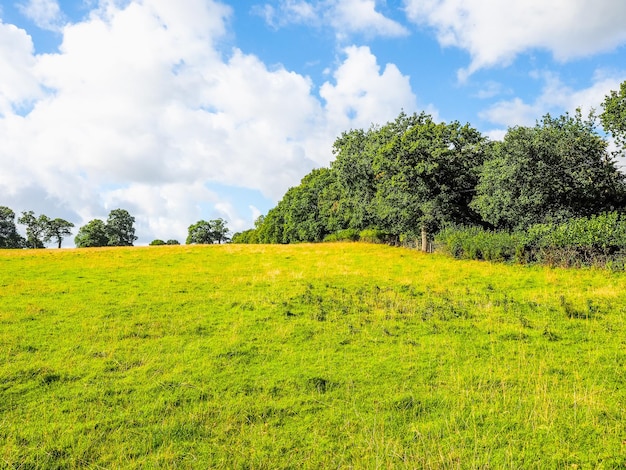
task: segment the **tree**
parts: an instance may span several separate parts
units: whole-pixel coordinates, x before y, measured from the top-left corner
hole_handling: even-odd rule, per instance
[[[492,157],[483,165],[475,197],[471,204],[487,222],[498,228],[511,229],[523,229],[538,223],[559,223],[573,217],[583,217],[624,207],[626,200],[626,187],[624,183],[624,175],[619,172],[607,151],[607,142],[596,133],[593,115],[585,121],[578,111],[575,116],[566,115],[554,118],[547,115],[533,127],[516,127],[509,129],[503,141],[492,146]]]
[[[63,219],[59,218],[52,219],[54,220],[49,220],[47,226],[45,230],[44,238],[44,242],[49,242],[54,239],[59,249],[61,248],[63,238],[72,234],[71,230],[74,226],[74,224]]]
[[[134,227],[135,218],[130,215],[125,209],[115,209],[110,212],[106,224],[106,231],[108,238],[108,246],[132,246],[137,239]]]
[[[156,239],[152,241],[151,241],[149,245],[152,246],[157,246],[166,245],[166,242],[160,239]]]
[[[169,239],[166,241],[166,245],[180,245],[180,242],[178,240],[174,239]]]
[[[212,227],[210,222],[203,220],[201,220],[188,227],[188,236],[186,240],[186,244],[212,244],[214,240],[213,241]]]
[[[47,216],[42,214],[38,217],[35,216],[33,211],[22,212],[22,216],[18,218],[18,223],[26,226],[26,236],[27,234],[26,245],[29,248],[45,248],[44,241],[50,220]]]
[[[188,227],[188,236],[186,240],[186,244],[212,244],[216,242],[220,243],[224,241],[228,241],[227,235],[229,231],[224,220],[220,218],[209,221],[201,220]]]
[[[626,152],[626,81],[621,83],[619,92],[613,90],[606,96],[602,106],[603,110],[600,117],[604,129],[610,133],[622,147]]]
[[[15,220],[15,213],[9,208],[4,206],[0,206],[0,248],[21,248],[25,246],[25,240],[17,231]]]
[[[423,250],[427,247],[428,233],[436,230],[446,223],[468,224],[480,221],[479,216],[469,206],[474,188],[478,181],[478,170],[484,161],[486,140],[479,132],[468,125],[462,125],[458,122],[446,123],[435,123],[430,115],[422,114],[409,116],[402,114],[393,122],[380,129],[378,139],[380,143],[373,164],[373,168],[377,183],[374,201],[381,229],[397,236],[404,234],[414,236],[421,235]]]
[[[333,152],[335,159],[330,165],[339,190],[338,200],[333,202],[332,228],[329,227],[331,232],[346,228],[361,230],[371,226],[377,226],[379,222],[373,202],[375,197],[378,180],[373,165],[376,153],[381,144],[381,135],[380,128],[373,126],[367,131],[356,129],[344,133],[333,143]]]
[[[80,248],[91,247],[100,247],[109,245],[109,238],[107,232],[107,228],[104,222],[99,219],[95,219],[80,228],[75,238],[75,245]]]
[[[221,218],[220,218],[210,221],[212,230],[212,234],[213,240],[218,242],[218,244],[229,241],[228,235],[229,231],[226,224],[226,221]]]

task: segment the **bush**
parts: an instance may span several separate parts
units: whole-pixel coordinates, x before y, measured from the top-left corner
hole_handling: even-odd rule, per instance
[[[374,243],[395,243],[398,238],[387,232],[377,229],[365,229],[359,233],[360,240],[365,242]]]
[[[441,230],[435,239],[440,249],[456,258],[496,261],[515,261],[519,263],[531,263],[536,262],[553,266],[573,267],[578,266],[599,266],[617,270],[624,265],[626,254],[626,220],[621,214],[614,212],[583,218],[572,219],[562,224],[537,224],[524,231],[512,232],[490,231],[477,227],[452,227]]]
[[[160,239],[156,239],[152,241],[151,241],[149,245],[152,246],[156,246],[165,245],[166,243],[166,242]]]
[[[359,232],[355,229],[344,229],[328,235],[324,237],[323,241],[326,242],[355,241],[359,241]]]

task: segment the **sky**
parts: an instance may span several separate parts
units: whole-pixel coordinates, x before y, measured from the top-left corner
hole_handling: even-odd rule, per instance
[[[438,120],[467,122],[495,141],[503,137],[508,127],[533,124],[544,115],[598,109],[605,95],[626,79],[626,2],[620,0],[17,0],[0,0],[0,206],[67,219],[78,228],[96,217],[105,220],[111,209],[124,208],[134,217],[139,246],[156,239],[185,241],[188,227],[199,220],[225,219],[232,232],[251,228],[255,219],[269,210],[312,169],[331,165],[333,141],[345,131],[384,124],[400,114],[426,111]],[[73,246],[72,236],[63,245]]]

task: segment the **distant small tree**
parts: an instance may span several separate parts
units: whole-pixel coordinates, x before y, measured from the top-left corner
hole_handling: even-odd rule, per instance
[[[166,241],[166,245],[180,245],[180,242],[177,240],[173,239],[169,239]]]
[[[0,248],[23,248],[25,245],[25,240],[17,231],[15,220],[15,213],[9,208],[5,206],[0,206]]]
[[[72,234],[71,228],[73,228],[74,224],[63,219],[59,218],[54,219],[49,221],[45,231],[44,238],[44,242],[50,242],[52,239],[56,242],[59,249],[61,248],[63,238]]]
[[[149,245],[152,246],[157,246],[166,245],[166,242],[160,239],[156,239],[152,241],[151,241]]]
[[[229,240],[227,235],[229,231],[224,220],[221,218],[209,221],[201,220],[188,227],[188,236],[186,242],[188,244],[212,244],[216,242],[221,243]]]
[[[115,209],[110,212],[106,224],[106,231],[108,238],[108,244],[111,246],[132,246],[138,237],[135,234],[134,224],[135,218],[130,215],[129,212],[123,209]]]
[[[75,245],[80,248],[91,247],[100,247],[109,245],[109,239],[108,237],[105,223],[99,219],[95,219],[80,228],[75,238]]]
[[[38,217],[35,216],[33,211],[22,212],[22,216],[18,218],[18,223],[26,226],[26,236],[27,234],[26,245],[29,248],[44,248],[44,241],[50,220],[47,216],[42,214]]]
[[[219,243],[230,241],[228,236],[229,230],[226,225],[226,221],[220,218],[210,221],[212,229],[213,240]]]
[[[186,244],[212,244],[213,242],[212,228],[210,222],[203,220],[201,220],[188,227],[188,236],[186,240]]]

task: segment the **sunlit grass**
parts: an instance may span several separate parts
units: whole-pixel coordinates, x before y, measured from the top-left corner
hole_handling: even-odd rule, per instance
[[[0,466],[20,468],[149,467],[218,468],[576,468],[620,468],[626,465],[626,276],[603,271],[554,269],[458,261],[402,249],[362,244],[328,244],[287,246],[175,246],[78,250],[0,251]]]

